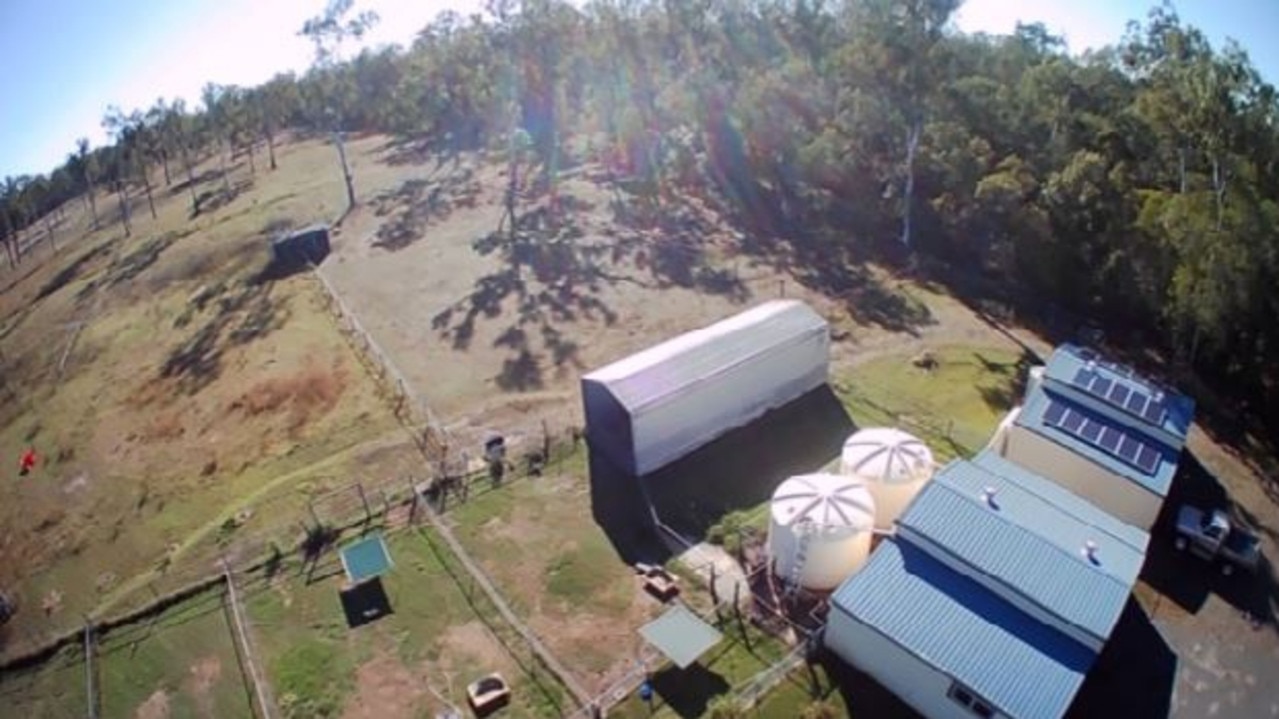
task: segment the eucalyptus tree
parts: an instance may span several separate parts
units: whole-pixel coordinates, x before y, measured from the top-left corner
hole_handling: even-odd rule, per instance
[[[341,49],[347,39],[360,40],[379,20],[377,13],[372,11],[363,11],[352,14],[354,0],[330,0],[323,13],[306,21],[298,34],[310,40],[314,47],[314,59],[311,77],[321,82],[336,75],[335,71],[341,59]],[[324,108],[325,117],[316,119],[319,123],[334,126],[333,136],[338,153],[347,194],[348,210],[356,205],[356,196],[352,177],[346,156],[343,135],[345,118],[339,115],[334,103]]]

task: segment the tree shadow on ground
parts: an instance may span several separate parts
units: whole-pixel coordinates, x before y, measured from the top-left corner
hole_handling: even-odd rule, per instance
[[[35,301],[43,300],[77,279],[81,274],[88,271],[94,263],[106,260],[113,250],[114,246],[118,240],[110,240],[99,245],[78,256],[73,262],[61,270],[42,286],[36,296]]]
[[[780,210],[781,202],[772,191],[759,185],[744,195],[739,188],[724,195],[694,187],[682,188],[680,198],[660,200],[624,191],[616,185],[615,218],[620,225],[642,227],[664,217],[661,236],[671,238],[660,242],[657,249],[665,249],[668,256],[654,255],[654,273],[679,285],[735,297],[744,290],[734,273],[729,273],[704,259],[709,237],[732,236],[719,242],[725,255],[746,257],[791,277],[803,287],[838,300],[855,321],[917,336],[920,328],[936,322],[927,306],[907,291],[876,275],[865,262],[874,255],[857,256],[858,247],[845,235],[807,230],[805,219]]]
[[[1215,594],[1244,614],[1254,627],[1266,626],[1279,634],[1279,585],[1270,559],[1263,556],[1255,574],[1240,571],[1228,576],[1222,574],[1220,563],[1212,563],[1175,548],[1177,513],[1182,506],[1191,505],[1205,510],[1226,509],[1232,514],[1232,521],[1251,532],[1258,529],[1256,518],[1248,510],[1232,500],[1223,486],[1200,462],[1192,452],[1185,450],[1182,455],[1177,474],[1158,520],[1152,529],[1150,543],[1141,578],[1163,596],[1191,614],[1197,613],[1203,606],[1209,594]]]
[[[458,134],[448,132],[442,137],[435,135],[423,138],[397,137],[390,139],[377,149],[380,154],[380,161],[392,167],[411,165],[424,165],[434,160],[436,164],[436,171],[445,164],[451,162],[456,163],[463,153],[481,149],[483,144],[477,137],[475,142],[469,142]]]
[[[215,188],[204,191],[197,195],[196,205],[199,210],[191,212],[191,218],[215,212],[229,205],[244,193],[253,188],[255,181],[251,178],[245,178],[230,183],[229,190],[219,182]]]
[[[283,326],[288,317],[286,301],[272,293],[272,282],[256,282],[249,278],[230,288],[220,288],[217,296],[203,299],[202,304],[211,314],[185,341],[171,350],[160,370],[160,378],[174,381],[180,392],[192,396],[220,377],[223,355],[226,349],[247,344],[266,336]],[[197,309],[201,315],[206,309]]]
[[[175,196],[182,193],[189,192],[191,187],[201,185],[211,181],[219,177],[220,173],[218,168],[210,168],[190,179],[183,180],[170,186],[166,192],[171,196]]]
[[[376,216],[389,218],[381,224],[372,243],[376,247],[393,251],[406,248],[424,237],[429,226],[445,219],[458,207],[475,207],[482,188],[470,166],[455,166],[439,179],[433,179],[440,169],[438,165],[432,177],[407,180],[395,190],[381,193],[371,201]]]
[[[562,333],[559,326],[585,319],[612,325],[619,316],[598,296],[605,286],[630,279],[610,271],[605,262],[611,250],[609,244],[587,239],[572,215],[559,218],[543,206],[521,215],[513,230],[498,230],[474,241],[474,250],[483,255],[497,254],[502,260],[501,268],[478,279],[470,294],[432,317],[432,327],[458,351],[468,350],[480,320],[497,320],[512,302],[515,308],[509,324],[498,336],[493,345],[511,352],[496,380],[500,388],[513,392],[535,389],[544,385],[543,370],[547,365],[556,371],[581,370],[577,345]]]
[[[994,377],[994,383],[980,384],[977,389],[984,403],[993,410],[1000,412],[1006,412],[1019,403],[1024,395],[1031,367],[1037,363],[1035,356],[1024,350],[1015,362],[1002,363],[990,360],[980,353],[974,351],[973,356],[986,374]]]
[[[629,256],[639,269],[648,271],[657,287],[679,287],[711,295],[725,296],[735,303],[743,303],[750,299],[751,293],[734,270],[715,261],[707,251],[715,247],[715,236],[725,234],[714,218],[687,201],[671,201],[663,204],[617,191],[610,203],[614,224],[618,229],[614,232],[616,260]],[[718,249],[729,251],[724,242]]]
[[[1127,719],[1152,719],[1169,716],[1172,709],[1172,697],[1177,674],[1177,656],[1134,599],[1130,598],[1116,626],[1096,662],[1089,671],[1066,716],[1073,717],[1121,716]]]
[[[103,274],[83,286],[76,296],[77,301],[84,301],[101,289],[108,289],[131,281],[157,262],[162,253],[190,232],[169,232],[149,240],[128,254],[114,259]]]

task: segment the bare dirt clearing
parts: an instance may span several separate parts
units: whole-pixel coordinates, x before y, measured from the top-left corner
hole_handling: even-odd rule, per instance
[[[422,715],[429,710],[443,709],[434,698],[430,698],[424,683],[426,678],[412,671],[396,658],[388,655],[380,655],[361,665],[356,671],[356,691],[349,699],[342,713],[342,719],[410,719]]]
[[[169,697],[167,692],[162,689],[152,694],[147,700],[140,705],[135,713],[135,719],[168,719],[170,715]]]
[[[870,270],[864,281],[876,287],[872,300],[904,314],[891,320],[857,306],[866,296],[853,291],[839,298],[818,290],[771,258],[749,252],[743,237],[713,211],[693,198],[673,209],[671,217],[638,218],[592,166],[579,167],[560,187],[561,217],[547,211],[545,199],[528,203],[520,211],[519,240],[495,232],[501,221],[506,168],[470,154],[448,169],[429,162],[418,166],[423,176],[404,181],[393,202],[379,209],[364,208],[349,217],[323,270],[376,341],[383,347],[416,390],[451,427],[475,429],[470,438],[499,423],[511,432],[528,416],[555,418],[560,425],[580,421],[575,385],[581,373],[678,333],[711,323],[757,302],[783,295],[805,299],[829,317],[842,339],[836,361],[855,361],[879,351],[901,351],[904,340],[922,346],[933,344],[1009,342],[952,299]],[[910,332],[888,331],[882,324],[904,324]],[[388,245],[388,231],[400,239]]]

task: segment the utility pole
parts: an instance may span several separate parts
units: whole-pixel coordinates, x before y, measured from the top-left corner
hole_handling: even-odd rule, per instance
[[[348,201],[347,212],[354,208],[356,204],[356,199],[352,176],[346,156],[344,142],[344,132],[336,130],[333,133],[333,138],[340,160]]]

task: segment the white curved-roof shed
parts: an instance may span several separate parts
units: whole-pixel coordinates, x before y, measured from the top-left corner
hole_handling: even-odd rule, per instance
[[[829,474],[809,474],[789,478],[775,490],[770,507],[769,549],[777,576],[786,581],[797,581],[800,586],[817,591],[831,591],[864,564],[868,556],[875,517],[875,502],[867,486],[855,478]]]
[[[926,444],[915,436],[896,428],[867,428],[857,432],[845,442],[841,456],[841,474],[865,481],[875,498],[877,510],[876,528],[888,529],[922,487],[933,475],[935,468],[934,456]]]
[[[829,335],[827,321],[801,301],[781,300],[766,303],[712,325],[679,336],[585,375],[581,381],[588,439],[592,452],[600,452],[634,476],[646,475],[686,455],[732,429],[747,424],[770,409],[778,408],[827,382]]]

